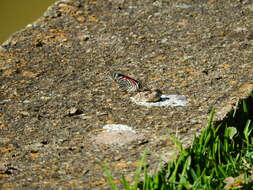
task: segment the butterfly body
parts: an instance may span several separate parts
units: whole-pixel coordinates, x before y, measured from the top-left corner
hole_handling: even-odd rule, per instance
[[[161,100],[161,98],[162,92],[160,90],[156,89],[145,89],[144,91],[138,92],[133,98],[136,100],[134,101],[143,102],[157,102]]]
[[[121,90],[129,92],[134,92],[139,91],[142,87],[141,83],[139,81],[125,75],[118,73],[113,73],[112,76],[113,79],[118,85]]]

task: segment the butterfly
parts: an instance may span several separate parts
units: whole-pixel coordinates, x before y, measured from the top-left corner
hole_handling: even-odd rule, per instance
[[[118,85],[121,90],[129,92],[134,92],[139,91],[142,87],[141,83],[140,82],[140,81],[134,79],[122,74],[118,73],[113,73],[112,76],[113,79]]]

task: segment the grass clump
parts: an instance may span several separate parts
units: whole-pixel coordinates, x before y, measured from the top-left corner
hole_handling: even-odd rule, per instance
[[[221,122],[214,122],[214,111],[211,112],[206,128],[202,132],[200,136],[195,138],[191,148],[185,150],[180,143],[174,139],[172,140],[179,146],[180,152],[178,158],[173,162],[169,162],[166,168],[161,169],[161,171],[153,176],[149,176],[145,165],[146,153],[144,155],[141,161],[141,165],[137,169],[133,184],[131,184],[122,177],[121,182],[126,190],[160,190],[207,189],[253,189],[253,120],[253,96],[251,95],[248,99],[240,101],[236,110],[230,112],[225,120]],[[118,188],[113,179],[108,169],[104,165],[103,167],[105,174],[113,190],[117,190]],[[144,178],[141,182],[140,180],[141,174],[143,174]]]

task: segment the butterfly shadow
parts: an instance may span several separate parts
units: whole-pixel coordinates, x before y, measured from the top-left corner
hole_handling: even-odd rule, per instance
[[[167,97],[161,97],[159,101],[160,102],[164,102],[169,100],[171,98]]]

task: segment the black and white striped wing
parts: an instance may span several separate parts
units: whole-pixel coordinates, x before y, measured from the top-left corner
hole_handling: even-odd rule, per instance
[[[112,73],[112,77],[113,79],[118,85],[121,90],[129,92],[135,92],[140,90],[141,88],[141,83],[138,81],[122,74],[118,73],[114,73],[113,75]]]

